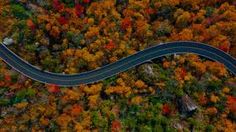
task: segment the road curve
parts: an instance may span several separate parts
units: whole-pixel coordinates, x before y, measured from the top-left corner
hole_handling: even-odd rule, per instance
[[[81,73],[77,74],[73,74],[67,75],[69,74],[54,73],[41,70],[25,61],[18,56],[10,50],[4,44],[0,44],[0,57],[9,65],[19,72],[27,76],[32,79],[43,83],[54,84],[62,86],[72,86],[82,84],[86,84],[96,82],[104,79],[129,69],[145,62],[149,60],[167,55],[178,53],[194,53],[224,64],[230,72],[231,71],[236,76],[236,59],[224,52],[218,49],[208,45],[202,43],[186,41],[179,41],[177,42],[172,42],[160,44],[146,49],[142,51],[140,51],[135,54],[122,59],[116,62],[91,71]]]

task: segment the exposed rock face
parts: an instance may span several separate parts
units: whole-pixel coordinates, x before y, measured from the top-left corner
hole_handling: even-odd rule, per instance
[[[14,43],[14,40],[11,38],[4,38],[3,43],[6,45],[10,45]]]
[[[197,106],[188,95],[184,95],[178,100],[178,104],[180,112],[185,115],[190,115],[194,113],[194,111],[196,111],[198,107]]]
[[[158,68],[155,67],[156,64],[152,64],[146,63],[142,65],[137,68],[138,73],[140,78],[149,84],[155,84],[153,83],[157,82],[158,78]]]

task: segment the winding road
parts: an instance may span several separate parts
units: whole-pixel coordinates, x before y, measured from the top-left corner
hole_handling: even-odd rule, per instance
[[[208,45],[202,43],[186,41],[179,41],[177,42],[172,42],[160,44],[146,49],[142,51],[140,51],[135,54],[122,59],[116,62],[91,71],[75,74],[67,75],[69,74],[54,73],[40,70],[40,69],[30,64],[18,56],[10,50],[4,44],[0,44],[0,57],[9,65],[19,72],[32,79],[43,83],[54,84],[62,86],[72,86],[82,84],[86,84],[96,82],[112,76],[121,72],[123,72],[131,68],[141,64],[150,60],[156,58],[172,54],[187,53],[193,53],[219,62],[224,64],[230,72],[231,71],[236,76],[236,59],[224,52],[218,49]]]

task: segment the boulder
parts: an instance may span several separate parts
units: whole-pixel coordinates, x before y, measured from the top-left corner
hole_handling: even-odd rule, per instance
[[[141,65],[137,68],[138,74],[138,75],[141,79],[147,83],[152,85],[156,83],[158,80],[158,68],[154,65],[158,65],[156,64],[154,64],[146,63]]]
[[[3,43],[3,44],[8,45],[10,45],[14,43],[14,40],[11,38],[4,38]]]
[[[196,111],[198,107],[192,99],[186,94],[179,98],[178,100],[178,105],[180,113],[184,115],[191,115]]]

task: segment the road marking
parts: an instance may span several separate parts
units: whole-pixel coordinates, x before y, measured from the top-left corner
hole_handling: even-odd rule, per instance
[[[32,77],[23,72],[18,70],[19,69],[15,67],[19,67],[30,73],[39,77],[40,79],[40,77],[51,80],[52,82],[55,81],[61,81],[67,83],[67,82],[78,81],[82,81],[88,79],[90,79],[101,76],[103,74],[105,74],[113,70],[116,70],[126,65],[128,65],[142,58],[144,58],[150,55],[154,55],[160,52],[182,48],[189,48],[186,50],[194,49],[204,52],[215,55],[225,62],[226,62],[236,69],[236,66],[234,65],[229,61],[223,57],[222,57],[214,52],[212,52],[202,48],[198,48],[191,46],[174,46],[174,47],[162,49],[163,50],[157,50],[155,51],[139,57],[127,62],[120,65],[116,66],[104,71],[97,74],[82,78],[74,79],[67,79],[69,80],[63,79],[54,79],[50,77],[46,77],[51,74],[52,74],[57,76],[57,74],[49,72],[45,72],[41,74],[49,74],[45,76],[35,73],[37,72],[32,72],[32,71],[26,68],[21,65],[16,61],[9,56],[6,52],[2,51],[2,53],[6,53],[4,55],[10,60],[14,63],[18,64],[17,65],[17,66],[14,66],[7,62],[7,59],[5,61],[3,57],[3,60],[14,68],[21,73],[33,79],[44,83],[49,83],[47,82],[41,81],[38,79]],[[86,72],[77,74],[70,75],[66,75],[65,78],[69,78],[72,76],[78,76],[78,77],[82,74],[89,74],[93,71],[88,71],[90,72]],[[22,59],[20,58],[10,50],[7,49],[7,46],[6,49],[19,59],[20,59],[27,65],[32,66],[34,66],[26,62]],[[113,75],[123,72],[128,69],[129,68],[124,68],[125,70],[119,70],[118,72],[111,74]],[[200,54],[198,55],[206,56],[204,57],[209,58],[216,61],[219,61],[211,58],[211,57],[204,55]],[[100,67],[99,69],[93,70],[94,71],[98,71],[102,69]],[[135,65],[128,67],[130,68],[140,64],[135,64]],[[34,67],[31,68],[35,68],[35,70],[39,71],[39,69]],[[100,80],[101,79],[95,79],[93,82]],[[159,56],[164,56],[168,54],[162,54]],[[63,77],[63,73],[62,75],[58,74],[58,76],[62,77]],[[184,52],[178,52],[181,53],[188,53],[188,52],[188,51]],[[108,75],[103,78],[106,78],[112,75]],[[189,52],[190,53],[194,53],[194,52]],[[168,53],[171,54],[175,54],[173,53]],[[143,61],[139,62],[142,63],[143,63]],[[209,46],[209,48],[213,48],[211,47]],[[223,51],[219,51],[220,53]],[[150,58],[154,58],[156,57],[152,57]],[[195,54],[199,54],[198,53],[195,53]],[[119,60],[120,61],[124,59]],[[161,45],[156,45],[159,46]],[[208,46],[207,44],[206,46]],[[143,53],[145,53],[144,51]],[[156,58],[158,58],[157,56]],[[148,59],[150,59],[149,57]],[[231,68],[230,70],[232,70]]]

